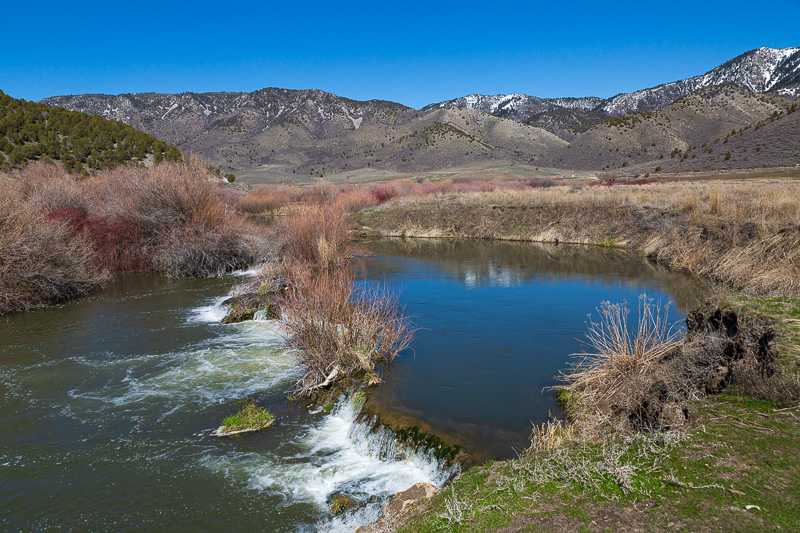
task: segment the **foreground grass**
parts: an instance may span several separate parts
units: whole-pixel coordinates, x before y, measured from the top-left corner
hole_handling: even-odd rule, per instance
[[[403,531],[549,531],[662,530],[747,531],[771,529],[794,529],[800,526],[800,463],[797,459],[800,446],[800,408],[779,411],[772,403],[748,399],[729,392],[699,404],[695,425],[688,431],[631,437],[627,441],[596,444],[573,443],[514,461],[493,463],[466,471],[454,484],[430,500]]]
[[[692,402],[692,424],[683,430],[652,434],[638,433],[621,438],[589,443],[557,439],[561,431],[539,432],[544,438],[534,452],[513,461],[491,463],[468,470],[449,487],[430,500],[404,525],[404,531],[659,531],[663,530],[724,531],[798,530],[800,524],[800,405],[796,401],[788,408],[751,396],[743,389],[731,386],[724,393]],[[783,370],[797,376],[797,349],[800,338],[800,299],[734,297],[725,305],[773,320],[782,335],[778,340]]]

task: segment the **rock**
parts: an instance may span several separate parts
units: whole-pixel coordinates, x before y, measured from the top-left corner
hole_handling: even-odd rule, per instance
[[[351,509],[355,508],[359,505],[359,501],[347,494],[339,492],[337,492],[330,495],[327,499],[327,504],[334,515],[340,515]]]
[[[267,318],[277,318],[279,310],[277,302],[277,297],[271,293],[263,295],[252,293],[247,293],[229,298],[221,304],[228,308],[228,312],[221,322],[227,324],[236,323],[248,320],[252,320],[256,312],[263,310],[267,312]]]
[[[684,426],[687,422],[688,418],[686,410],[676,403],[670,403],[662,406],[661,417],[661,427],[664,429],[677,429]]]
[[[417,483],[408,489],[395,494],[390,502],[384,506],[382,517],[377,521],[357,529],[355,533],[377,533],[389,530],[393,530],[392,526],[395,525],[411,512],[419,500],[430,497],[437,493],[439,489],[429,483]]]

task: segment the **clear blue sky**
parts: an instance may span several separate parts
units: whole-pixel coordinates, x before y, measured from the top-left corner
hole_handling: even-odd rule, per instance
[[[592,95],[606,97],[700,74],[747,50],[763,46],[779,47],[800,46],[800,0],[777,0],[770,2],[707,1],[703,2],[503,2],[411,2],[340,3],[336,2],[66,2],[11,2],[3,6],[3,52],[0,58],[0,89],[12,96],[32,100],[60,94],[161,92],[250,91],[270,86],[299,89],[316,88],[354,99],[387,99],[415,107],[472,93],[490,94],[520,92],[545,97]]]

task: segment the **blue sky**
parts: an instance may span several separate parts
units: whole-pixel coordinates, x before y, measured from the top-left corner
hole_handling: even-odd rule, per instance
[[[472,93],[490,94],[520,92],[545,97],[592,95],[606,97],[700,74],[743,52],[761,46],[800,46],[800,0],[778,0],[771,2],[695,2],[691,4],[656,2],[525,2],[492,3],[411,1],[391,3],[281,2],[17,2],[4,6],[4,50],[0,58],[0,89],[14,97],[37,100],[51,95],[88,93],[250,91],[270,86],[299,89],[316,88],[354,99],[387,99],[415,107]]]

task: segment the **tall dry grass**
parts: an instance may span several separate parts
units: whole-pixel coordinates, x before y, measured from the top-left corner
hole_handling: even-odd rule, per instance
[[[513,189],[461,194],[454,198],[435,196],[408,197],[389,201],[379,212],[365,214],[362,223],[387,234],[412,236],[435,234],[451,236],[538,241],[613,244],[624,246],[671,267],[718,280],[749,294],[764,296],[800,296],[800,195],[800,182],[791,180],[750,180],[746,181],[713,181],[690,183],[659,183],[618,187],[556,187],[522,190]]]
[[[591,351],[583,354],[580,363],[562,376],[571,386],[583,389],[589,388],[599,391],[599,398],[605,398],[616,392],[617,388],[645,372],[677,347],[680,343],[682,331],[668,323],[669,304],[661,305],[645,295],[640,295],[638,306],[638,318],[635,329],[631,328],[628,322],[629,309],[626,303],[617,303],[603,302],[598,310],[600,320],[590,321],[586,335]]]

